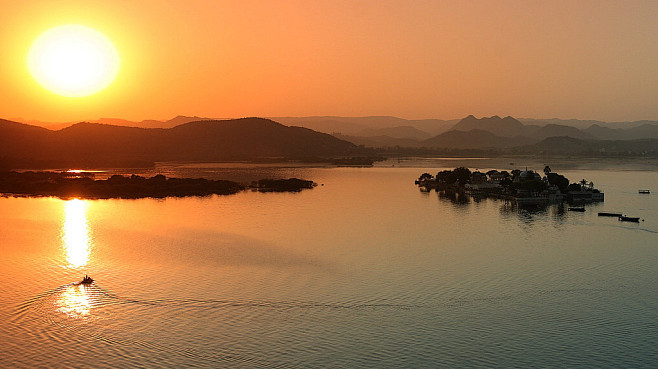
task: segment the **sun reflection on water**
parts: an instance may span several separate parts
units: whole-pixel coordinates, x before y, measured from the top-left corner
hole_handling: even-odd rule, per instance
[[[67,262],[71,268],[79,268],[85,266],[89,261],[91,242],[90,232],[86,214],[88,206],[87,201],[76,199],[65,202],[64,207],[64,220],[61,234],[64,250],[65,248]]]
[[[68,317],[76,319],[85,317],[90,314],[92,303],[87,290],[87,286],[81,285],[74,285],[66,288],[61,294],[57,301],[58,306],[57,311],[66,314]]]

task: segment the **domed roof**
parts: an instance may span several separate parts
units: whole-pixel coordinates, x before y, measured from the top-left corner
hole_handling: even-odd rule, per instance
[[[541,176],[537,173],[533,171],[531,171],[525,170],[527,171],[522,171],[519,175],[519,179],[523,181],[524,180],[528,180],[537,179],[541,180]]]

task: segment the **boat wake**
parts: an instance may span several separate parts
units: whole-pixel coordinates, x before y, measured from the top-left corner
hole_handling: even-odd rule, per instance
[[[540,299],[553,300],[556,296],[582,294],[595,296],[607,294],[607,290],[589,289],[564,289],[508,292],[494,295],[480,295],[469,292],[439,296],[425,296],[420,303],[402,303],[398,300],[382,298],[371,300],[326,302],[200,299],[144,299],[119,296],[94,282],[89,284],[71,283],[44,292],[17,306],[13,319],[15,325],[24,326],[36,348],[54,341],[81,350],[91,357],[105,358],[109,352],[116,352],[112,357],[122,358],[125,351],[137,352],[139,356],[133,364],[162,361],[168,366],[237,367],[293,367],[286,356],[276,357],[258,357],[263,344],[278,342],[280,329],[287,327],[297,333],[299,327],[318,321],[337,318],[341,319],[346,316],[378,320],[384,317],[402,317],[409,315],[429,316],[469,308],[480,308],[484,305],[517,304]],[[307,337],[290,336],[289,339],[314,340],[312,333]],[[419,301],[412,298],[401,298],[402,301]],[[238,342],[239,344],[222,344],[222,342]],[[127,366],[122,361],[114,366]],[[208,321],[215,322],[208,328]]]
[[[201,366],[222,363],[233,366],[264,367],[278,367],[276,361],[265,361],[251,350],[232,347],[212,347],[212,350],[198,348],[189,342],[205,341],[209,335],[202,330],[187,330],[189,326],[194,326],[210,319],[222,322],[223,329],[234,334],[243,334],[244,327],[256,328],[253,321],[265,316],[303,316],[309,313],[320,316],[339,314],[357,310],[369,313],[384,310],[395,311],[428,308],[422,305],[392,303],[384,299],[375,301],[333,302],[197,299],[177,299],[161,298],[143,299],[120,296],[104,288],[96,281],[87,283],[75,282],[45,291],[18,305],[12,317],[12,323],[16,326],[24,327],[24,333],[31,336],[31,341],[45,345],[54,341],[72,347],[78,347],[91,355],[95,352],[100,356],[109,351],[123,352],[128,347],[139,347],[139,351],[146,358],[162,356],[169,358],[174,354],[186,362],[197,362]],[[188,345],[172,337],[187,337]],[[280,367],[291,367],[289,363]]]
[[[206,301],[166,300],[141,300],[121,297],[100,287],[96,282],[85,283],[75,282],[46,291],[18,305],[11,321],[17,326],[25,327],[26,334],[33,335],[34,342],[56,341],[72,347],[80,346],[93,357],[94,350],[100,350],[99,355],[104,355],[101,347],[119,352],[130,346],[137,346],[146,358],[161,356],[168,357],[173,353],[185,358],[185,362],[208,363],[246,364],[251,367],[277,367],[276,363],[262,362],[251,356],[215,348],[209,353],[165,341],[161,343],[153,337],[154,333],[142,325],[138,327],[135,322],[122,317],[138,316],[147,317],[153,320],[166,319],[179,313],[165,307],[186,306],[189,314],[191,307],[210,304]],[[42,325],[43,329],[26,328]],[[90,346],[90,340],[97,342]],[[229,301],[222,305],[230,305]]]

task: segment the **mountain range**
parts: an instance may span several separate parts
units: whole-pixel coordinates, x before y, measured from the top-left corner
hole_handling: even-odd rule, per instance
[[[12,167],[19,165],[38,167],[81,166],[129,166],[158,161],[211,161],[285,159],[338,158],[365,155],[370,151],[327,134],[300,127],[289,127],[268,119],[258,118],[244,118],[229,120],[204,120],[188,122],[171,128],[142,128],[93,123],[79,123],[56,131],[6,120],[0,120],[0,159]]]
[[[337,117],[275,118],[286,122],[289,126],[264,118],[250,118],[219,120],[196,117],[179,116],[167,121],[147,120],[136,122],[119,119],[101,119],[96,122],[77,123],[60,129],[47,128],[0,119],[0,167],[121,166],[140,166],[158,161],[215,161],[296,159],[301,160],[335,159],[385,154],[388,148],[405,148],[412,150],[484,150],[501,154],[541,154],[655,155],[658,150],[658,121],[633,122],[627,126],[614,123],[596,122],[584,128],[560,124],[555,120],[547,120],[542,124],[527,124],[512,117],[499,117],[477,118],[471,115],[458,121],[429,120],[408,120],[392,117]],[[333,134],[315,131],[311,127],[320,130],[337,130]]]
[[[583,129],[568,125],[557,124],[558,120],[550,120],[542,121],[543,124],[524,124],[520,120],[510,117],[501,118],[497,116],[479,119],[470,115],[448,127],[443,124],[444,131],[430,138],[423,138],[418,134],[402,136],[387,135],[385,130],[379,130],[380,135],[367,134],[356,134],[352,135],[340,134],[333,134],[338,137],[356,144],[371,147],[410,147],[470,149],[499,148],[509,148],[519,146],[536,144],[550,137],[568,137],[583,140],[625,140],[658,139],[658,121],[629,122],[628,126],[624,126],[619,123],[612,123],[596,122]],[[386,128],[389,132],[395,128]]]
[[[318,132],[327,133],[356,144],[374,147],[399,146],[420,147],[428,143],[422,142],[451,131],[462,131],[481,130],[489,132],[498,137],[511,137],[517,140],[500,140],[494,137],[489,147],[513,146],[518,142],[538,142],[548,137],[565,136],[582,139],[617,140],[630,140],[646,138],[658,138],[658,121],[608,122],[589,120],[577,120],[516,118],[510,117],[501,118],[497,116],[479,119],[470,114],[467,118],[450,120],[430,119],[411,120],[388,116],[350,117],[330,116],[292,117],[270,117],[270,119],[288,126],[295,126],[308,128]],[[168,120],[152,120],[133,121],[113,118],[102,118],[88,123],[95,123],[144,128],[172,128],[179,125],[195,121],[218,119],[194,116],[178,116]],[[71,126],[76,123],[52,123],[16,120],[24,123],[40,126],[53,130],[57,130]],[[481,132],[472,133],[474,144],[468,144],[468,135],[457,135],[465,142],[453,145],[463,147],[480,147]],[[429,141],[430,146],[434,142],[441,143],[442,139]],[[446,137],[456,137],[455,133],[451,133]]]

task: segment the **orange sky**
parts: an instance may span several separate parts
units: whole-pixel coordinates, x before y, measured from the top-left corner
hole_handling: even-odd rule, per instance
[[[467,115],[594,119],[609,121],[658,119],[658,1],[552,1],[441,1],[331,0],[305,1],[172,1],[156,0],[124,1],[0,1],[1,46],[0,118],[18,118],[57,122],[113,117],[133,120],[168,119],[179,114],[213,117],[334,115],[350,116],[391,115],[406,118],[460,118]],[[40,87],[29,74],[25,60],[32,41],[44,31],[55,26],[71,23],[83,24],[98,30],[113,41],[121,56],[121,68],[115,82],[104,91],[86,98],[61,98]]]

